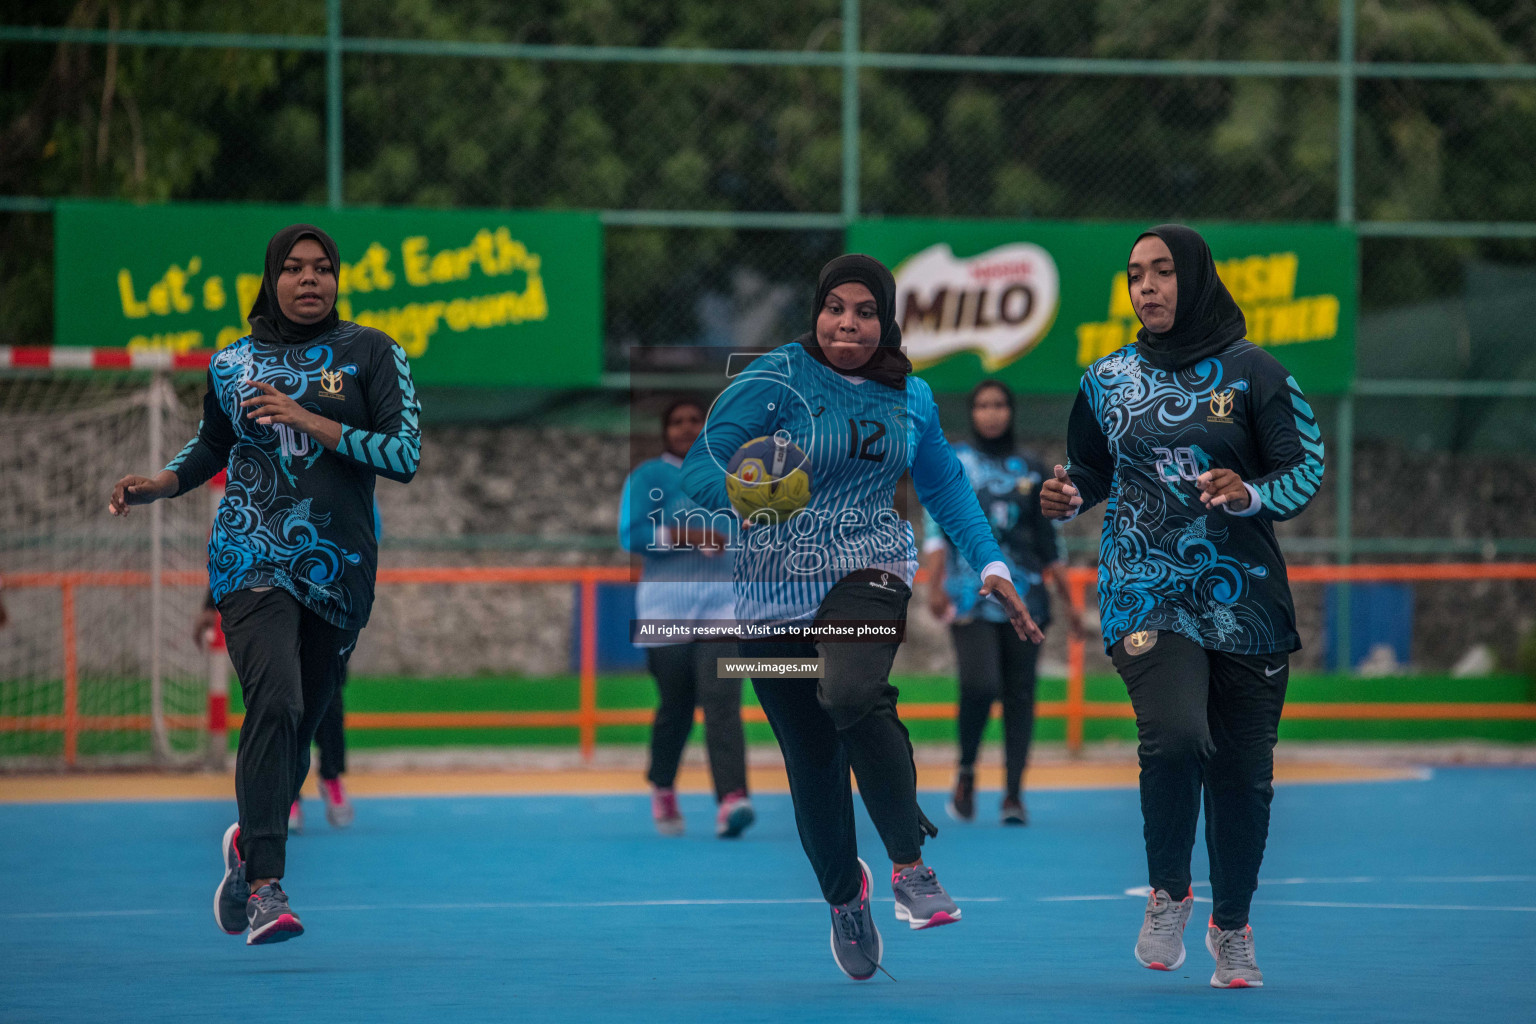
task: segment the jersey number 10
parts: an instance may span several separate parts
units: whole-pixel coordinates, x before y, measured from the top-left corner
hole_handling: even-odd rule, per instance
[[[311,439],[308,434],[296,431],[284,423],[273,424],[273,428],[279,438],[281,455],[292,457],[301,457],[309,454]]]

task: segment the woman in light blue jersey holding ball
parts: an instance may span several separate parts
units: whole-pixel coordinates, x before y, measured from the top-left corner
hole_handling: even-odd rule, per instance
[[[1042,639],[1017,591],[963,469],[942,433],[932,394],[901,351],[894,278],[882,264],[866,255],[844,255],[825,266],[818,281],[810,333],[755,360],[722,393],[682,467],[682,488],[709,510],[732,507],[731,494],[760,483],[761,462],[728,485],[728,467],[742,445],[766,438],[788,439],[805,458],[789,460],[810,478],[809,501],[801,493],[779,519],[750,517],[734,574],[737,618],[745,625],[779,626],[779,638],[742,642],[742,659],[820,658],[818,678],[780,677],[771,664],[756,664],[752,683],[783,751],[801,840],[832,913],[831,947],[838,967],[851,978],[866,980],[880,967],[882,944],[870,910],[872,875],[856,848],[850,767],[891,862],[897,918],[917,929],[956,922],[962,914],[920,856],[923,839],[938,832],[918,806],[911,743],[896,710],[898,691],[887,681],[903,627],[917,561],[913,529],[894,509],[895,486],[909,471],[919,498],[972,565],[982,566],[980,593],[1001,603],[1021,638]],[[812,638],[786,629],[813,627]],[[735,507],[749,515],[755,506],[744,501]],[[844,641],[861,630],[876,636]]]

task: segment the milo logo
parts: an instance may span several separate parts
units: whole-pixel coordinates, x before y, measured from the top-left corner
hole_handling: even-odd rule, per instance
[[[948,244],[939,243],[924,250],[902,263],[896,270],[897,308],[906,351],[917,368],[927,367],[961,351],[975,351],[980,355],[985,372],[992,372],[1024,355],[1045,336],[1057,315],[1060,299],[1058,270],[1050,254],[1039,246],[1023,242],[1005,245],[965,260],[956,257]]]

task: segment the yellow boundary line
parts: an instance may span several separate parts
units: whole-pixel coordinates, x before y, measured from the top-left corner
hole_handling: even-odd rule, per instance
[[[388,771],[348,773],[348,791],[362,797],[597,794],[645,794],[649,789],[639,770],[603,769],[438,771]],[[218,800],[233,798],[233,773],[169,774],[125,773],[53,774],[0,776],[0,804]],[[1136,788],[1138,771],[1134,763],[1086,764],[1045,764],[1030,769],[1026,788],[1031,791]],[[1424,777],[1420,769],[1306,761],[1277,763],[1276,780],[1278,784],[1414,780]],[[754,793],[787,793],[787,783],[782,767],[753,768],[749,780]],[[952,768],[920,765],[917,782],[921,790],[945,790],[953,783]],[[686,794],[711,792],[706,769],[686,766],[678,775],[678,789]],[[982,768],[979,781],[983,787],[997,786],[998,768]]]

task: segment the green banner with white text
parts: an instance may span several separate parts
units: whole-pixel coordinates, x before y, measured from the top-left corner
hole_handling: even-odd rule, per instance
[[[407,351],[418,385],[577,387],[598,384],[602,372],[603,238],[599,218],[587,213],[506,211],[334,210],[310,207],[182,204],[147,206],[93,202],[60,202],[55,217],[55,343],[181,351],[224,347],[250,331],[245,317],[259,288],[266,242],[280,228],[296,222],[314,223],[335,237],[340,253],[337,306],[340,317],[384,330]]]
[[[984,377],[995,377],[1026,393],[1069,393],[1077,389],[1083,370],[1093,361],[1135,340],[1138,322],[1131,307],[1125,272],[1130,248],[1146,224],[881,219],[855,222],[848,232],[848,250],[878,257],[894,270],[898,282],[897,314],[907,351],[922,376],[939,391],[963,391]],[[1357,283],[1357,245],[1352,231],[1325,225],[1194,225],[1209,242],[1221,277],[1246,315],[1249,340],[1270,350],[1309,393],[1345,392],[1353,379]]]

